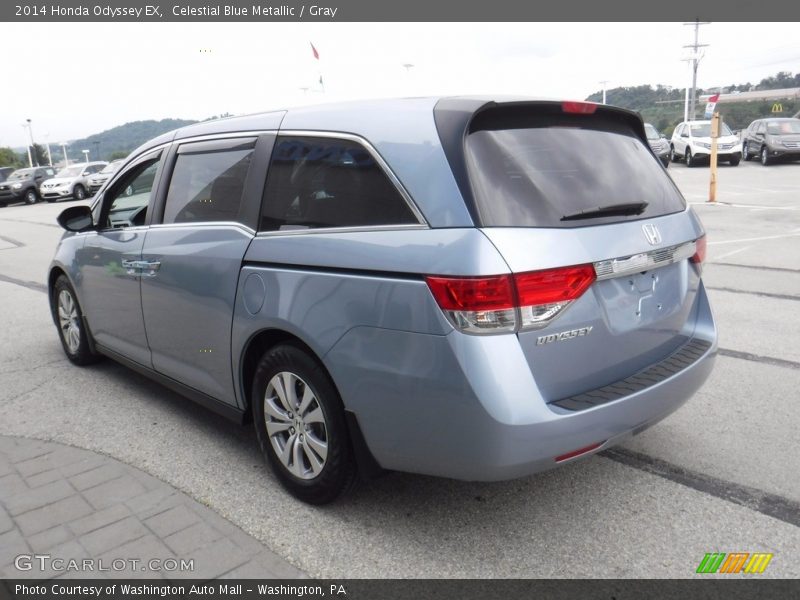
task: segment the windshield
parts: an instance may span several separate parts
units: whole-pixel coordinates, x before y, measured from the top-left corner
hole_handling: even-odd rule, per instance
[[[115,172],[121,165],[123,161],[114,161],[103,168],[100,172],[106,174]]]
[[[704,123],[702,124],[691,125],[691,133],[692,137],[711,137],[711,123]],[[733,135],[731,131],[723,121],[720,128],[720,136],[728,136]]]
[[[791,121],[768,122],[767,127],[767,133],[773,135],[800,134],[800,120],[795,120]]]
[[[83,166],[77,166],[75,167],[68,167],[63,169],[57,173],[56,177],[62,178],[71,177],[75,177],[80,176],[83,170]]]
[[[10,180],[21,180],[30,178],[33,174],[33,170],[29,169],[24,170],[18,170],[13,172],[8,178]]]
[[[646,136],[648,140],[657,140],[661,137],[657,129],[653,125],[645,123],[644,127],[645,127]]]

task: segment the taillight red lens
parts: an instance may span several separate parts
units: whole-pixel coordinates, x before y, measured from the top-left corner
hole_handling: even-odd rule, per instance
[[[597,104],[588,102],[570,101],[564,101],[562,104],[562,110],[564,113],[579,114],[593,114],[597,108]]]
[[[581,265],[575,266],[516,274],[514,280],[516,286],[518,301],[517,306],[530,306],[554,303],[577,299],[590,287],[596,277],[593,265]]]
[[[445,310],[464,311],[486,311],[510,309],[514,307],[514,296],[511,278],[508,274],[488,277],[426,277],[429,288],[440,307]]]
[[[605,442],[599,442],[571,452],[555,457],[555,462],[562,462],[569,459],[574,458],[593,451],[601,447]]]
[[[705,261],[706,256],[707,246],[706,236],[704,235],[696,240],[696,252],[690,259],[691,262],[701,264]]]

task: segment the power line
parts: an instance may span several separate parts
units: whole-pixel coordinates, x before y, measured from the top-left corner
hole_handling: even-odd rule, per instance
[[[698,53],[698,48],[710,46],[707,44],[699,44],[699,29],[700,25],[710,24],[710,22],[702,22],[696,20],[691,23],[684,23],[685,26],[689,25],[693,25],[695,29],[694,34],[694,43],[682,46],[685,48],[693,48],[693,53],[691,57],[693,74],[691,93],[689,100],[688,115],[689,120],[694,120],[696,107],[696,95],[697,73],[698,65],[701,58]]]

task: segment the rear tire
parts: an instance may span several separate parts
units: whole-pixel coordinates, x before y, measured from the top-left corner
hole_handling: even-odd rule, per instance
[[[255,430],[261,450],[275,475],[289,492],[301,501],[317,505],[330,503],[351,488],[356,478],[356,465],[351,447],[341,399],[333,383],[320,362],[298,346],[288,343],[279,345],[267,351],[260,360],[254,376],[252,392],[252,405]]]
[[[729,164],[732,166],[738,166],[740,162],[740,159],[738,158],[733,158],[729,160]]]
[[[674,146],[670,146],[670,158],[671,162],[679,162],[680,158],[678,156],[675,151]]]
[[[742,147],[742,160],[746,162],[750,160],[751,156],[749,155],[747,147],[747,143],[745,142]]]
[[[98,361],[100,356],[91,350],[82,311],[73,288],[66,276],[60,275],[57,279],[53,288],[53,299],[52,308],[57,325],[62,346],[69,360],[75,364],[81,366],[91,364]]]

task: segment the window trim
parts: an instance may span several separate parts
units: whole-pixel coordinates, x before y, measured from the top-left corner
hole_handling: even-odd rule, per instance
[[[388,164],[370,142],[361,136],[350,133],[331,131],[303,130],[278,130],[274,143],[276,147],[282,137],[305,137],[333,139],[339,139],[356,143],[362,146],[371,156],[381,170],[398,192],[418,223],[404,224],[370,225],[300,229],[269,231],[258,231],[257,237],[281,235],[302,235],[326,233],[340,233],[364,231],[380,231],[400,229],[429,229],[430,225],[394,172],[390,168]],[[259,227],[264,205],[266,198],[262,196],[261,209],[259,215]],[[269,176],[269,167],[272,161],[270,157],[264,189],[266,190],[266,182]]]
[[[161,178],[163,174],[166,149],[165,146],[160,146],[138,156],[134,160],[130,161],[115,173],[116,177],[110,182],[106,184],[102,195],[98,199],[99,205],[98,221],[95,228],[100,232],[121,230],[119,228],[107,227],[101,225],[107,217],[113,200],[108,199],[108,190],[112,189],[133,170],[137,168],[143,163],[153,160],[158,163],[151,190],[151,195],[147,207],[146,219],[144,224],[125,228],[126,231],[149,227],[152,219],[152,210],[156,203]],[[95,205],[93,205],[92,213]]]

